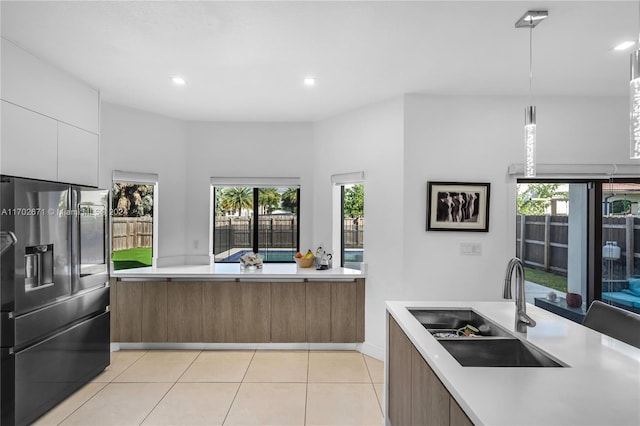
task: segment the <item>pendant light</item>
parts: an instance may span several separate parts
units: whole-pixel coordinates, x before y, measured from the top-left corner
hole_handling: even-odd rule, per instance
[[[525,177],[535,177],[536,173],[536,108],[532,103],[532,72],[533,52],[532,37],[533,29],[548,16],[548,11],[544,10],[539,10],[535,11],[527,11],[523,16],[519,18],[515,25],[516,28],[529,28],[529,105],[525,109],[524,141],[525,143]]]
[[[631,54],[630,79],[630,122],[629,126],[630,136],[630,159],[640,159],[640,35],[639,33],[638,49]]]

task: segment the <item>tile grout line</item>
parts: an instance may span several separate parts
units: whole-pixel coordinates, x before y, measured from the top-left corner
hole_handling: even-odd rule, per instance
[[[121,372],[117,375],[113,377],[110,381],[104,382],[96,382],[92,381],[88,382],[81,388],[76,391],[77,392],[83,388],[90,383],[104,383],[104,386],[97,391],[81,404],[73,410],[59,422],[56,424],[59,426],[63,424],[67,419],[77,412],[77,411],[105,389],[111,384],[115,382],[113,381],[122,374],[134,364],[140,360],[147,353],[146,351],[128,366]],[[56,406],[65,401],[70,397],[67,398],[56,405]],[[42,417],[52,410],[48,410]],[[105,372],[101,373],[96,377]]]
[[[55,424],[59,426],[61,425],[70,417],[74,414],[82,407],[88,402],[93,399],[96,395],[102,392],[111,382],[108,382],[103,384],[105,385],[92,395],[85,401],[73,410],[59,422]],[[43,417],[51,411],[49,410],[44,414],[39,418]],[[67,400],[67,398],[56,405],[56,407],[63,402]],[[83,388],[79,388],[77,392]]]
[[[144,424],[147,419],[154,411],[164,399],[171,391],[175,387],[179,380],[192,365],[202,352],[201,350],[198,354],[185,369],[182,373],[172,384],[169,388],[162,396],[146,415],[139,424],[140,425]],[[151,382],[140,382],[143,383],[153,383]],[[162,381],[157,383],[163,383]],[[166,383],[168,382],[163,382]]]
[[[229,407],[222,422],[222,426],[226,423],[228,416],[238,395],[240,389],[246,377],[248,371],[255,356],[257,351],[255,349],[251,358],[248,364],[244,374],[240,382],[236,391]]]
[[[372,375],[371,370],[364,354],[362,354],[364,363],[365,362],[366,367],[371,381],[371,385],[373,389],[376,400],[377,401],[381,411],[381,415],[382,415],[384,420],[384,412],[383,410],[381,401],[383,397],[378,395]]]
[[[148,351],[144,351],[144,353],[136,359],[123,370],[118,374],[110,381],[107,383],[114,383],[118,377],[119,377],[132,367],[132,366],[138,362],[148,354]],[[120,382],[115,382],[118,383]]]
[[[309,381],[310,359],[310,350],[308,350],[307,353],[307,374],[305,386],[305,397],[304,418],[304,425],[306,426],[307,422],[308,399],[309,397]]]

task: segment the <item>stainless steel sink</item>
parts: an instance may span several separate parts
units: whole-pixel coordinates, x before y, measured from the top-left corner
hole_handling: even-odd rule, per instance
[[[428,330],[433,334],[436,333],[449,332],[453,333],[469,324],[479,330],[479,335],[483,337],[513,337],[507,331],[478,313],[470,309],[409,309],[413,316]]]
[[[463,367],[562,367],[566,366],[532,345],[522,341],[502,327],[474,311],[470,309],[408,309],[411,313]],[[466,325],[471,325],[480,331],[476,336],[465,336],[458,331],[464,329]]]
[[[500,339],[469,339],[447,340],[439,340],[440,344],[464,367],[564,367],[564,366],[531,345],[523,343],[521,340],[514,338],[504,338]]]

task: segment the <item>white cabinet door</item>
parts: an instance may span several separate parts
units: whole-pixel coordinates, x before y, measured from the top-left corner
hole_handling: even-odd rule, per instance
[[[68,123],[95,133],[99,133],[99,93],[70,74],[43,61],[27,52],[5,39],[1,39],[1,49],[2,53],[1,70],[2,99],[24,107],[60,121]]]
[[[63,123],[58,123],[58,180],[63,182],[93,186],[97,186],[98,182],[98,172],[99,142],[98,135],[91,133]]]
[[[52,119],[17,106],[7,102],[2,101],[1,146],[0,155],[1,159],[0,170],[2,174],[53,181],[57,181],[57,122]]]

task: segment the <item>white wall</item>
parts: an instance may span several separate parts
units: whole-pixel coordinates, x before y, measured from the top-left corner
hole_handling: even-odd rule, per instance
[[[405,280],[409,290],[408,298],[435,300],[488,300],[500,298],[506,263],[515,253],[515,181],[507,177],[506,170],[509,163],[524,163],[523,134],[524,98],[502,97],[430,97],[407,96],[405,139],[405,200],[404,209],[405,225],[404,248],[406,255],[404,265]],[[567,164],[629,163],[627,133],[628,104],[625,98],[582,98],[549,98],[535,99],[538,110],[538,162]],[[426,181],[491,182],[490,228],[488,233],[452,232],[425,232]],[[482,256],[460,256],[461,242],[479,242],[482,246]]]
[[[316,123],[314,157],[315,161],[314,218],[314,235],[316,243],[323,242],[328,247],[340,244],[331,240],[331,218],[332,188],[330,178],[332,174],[365,171],[365,206],[366,226],[364,238],[365,261],[368,265],[368,277],[366,285],[365,326],[365,340],[364,351],[380,358],[383,356],[385,325],[385,312],[384,301],[402,294],[403,222],[402,214],[403,196],[403,98],[399,98],[373,105]]]
[[[101,187],[110,186],[112,169],[159,173],[160,177],[160,256],[206,261],[208,255],[209,221],[209,178],[213,176],[300,176],[302,184],[301,249],[312,248],[322,241],[328,248],[333,245],[331,228],[332,195],[331,174],[365,171],[365,260],[368,264],[366,295],[365,341],[363,351],[382,358],[385,342],[385,300],[417,299],[436,300],[499,300],[505,267],[515,248],[515,180],[505,175],[509,163],[523,163],[523,110],[527,99],[510,97],[439,97],[410,94],[313,123],[186,123],[114,105],[102,104]],[[626,98],[538,98],[538,162],[543,163],[602,163],[633,164],[628,158]],[[490,232],[426,232],[426,188],[429,181],[491,182]],[[460,256],[461,242],[479,242],[482,246],[482,256]]]
[[[187,193],[187,241],[186,254],[194,261],[208,261],[209,217],[210,177],[300,177],[301,181],[300,241],[301,249],[312,246],[311,226],[313,209],[313,143],[312,126],[308,123],[193,123],[187,123],[188,134],[187,157],[187,180],[185,189]]]
[[[187,204],[186,199],[186,176],[187,172],[185,124],[180,121],[149,113],[103,102],[101,113],[100,176],[99,187],[111,188],[113,170],[147,173],[157,173],[159,177],[158,188],[159,210],[156,215],[158,222],[158,257],[160,261],[176,256],[182,260],[185,253],[185,235]]]
[[[515,180],[505,174],[509,163],[523,163],[523,126],[525,98],[507,97],[438,97],[422,95],[410,95],[371,106],[316,123],[315,128],[316,143],[314,236],[317,240],[331,241],[331,225],[325,206],[330,203],[330,174],[365,170],[365,257],[369,266],[366,290],[366,340],[363,351],[379,356],[384,346],[384,300],[496,300],[501,297],[504,269],[508,260],[515,253]],[[627,99],[601,97],[597,98],[555,98],[535,99],[538,110],[538,163],[628,163],[627,124]],[[488,233],[426,231],[426,181],[491,182],[490,228]],[[481,256],[460,256],[460,243],[481,243]]]

